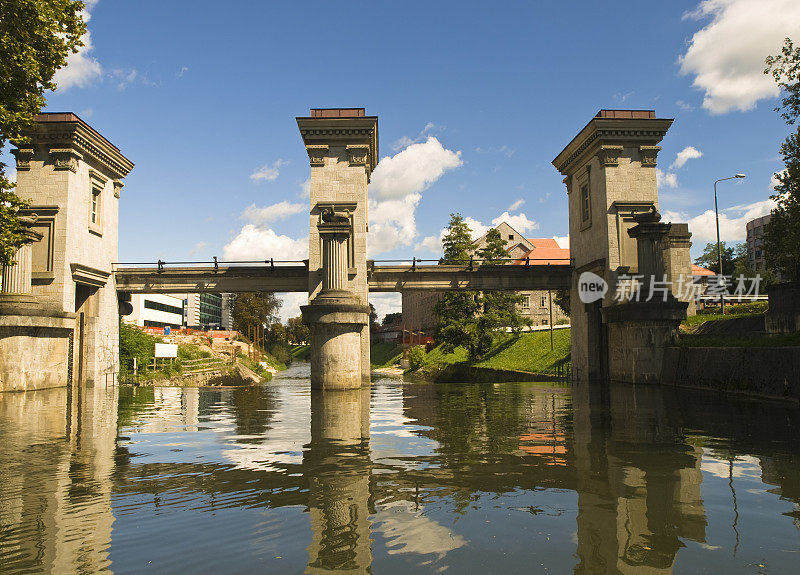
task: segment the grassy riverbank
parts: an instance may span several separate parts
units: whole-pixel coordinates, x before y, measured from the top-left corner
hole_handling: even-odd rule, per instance
[[[468,362],[466,349],[458,348],[451,353],[444,353],[439,346],[422,356],[419,367],[413,372],[427,379],[435,379],[449,367],[471,367],[513,372],[527,372],[533,374],[556,375],[559,365],[569,361],[570,355],[570,329],[561,329],[553,332],[553,351],[550,347],[550,331],[525,333],[515,336],[507,336],[497,342],[480,361]]]
[[[686,347],[783,347],[800,345],[800,332],[788,334],[764,334],[764,316],[768,307],[767,301],[744,304],[732,305],[726,308],[728,313],[723,316],[718,309],[699,310],[697,314],[686,319],[680,326],[680,345]]]

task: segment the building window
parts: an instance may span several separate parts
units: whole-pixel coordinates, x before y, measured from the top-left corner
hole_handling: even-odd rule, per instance
[[[540,306],[542,307],[546,307],[547,305],[547,297],[545,296],[541,296],[540,301]]]
[[[509,234],[509,240],[514,240],[514,234]]]
[[[526,295],[523,299],[522,302],[522,308],[525,309],[529,309],[530,307],[530,296]]]
[[[160,302],[148,300],[144,300],[144,306],[145,308],[179,315],[183,316],[183,308],[166,304]]]
[[[582,221],[587,223],[590,219],[590,201],[589,188],[588,183],[581,187],[581,205]]]
[[[548,325],[548,321],[547,319],[543,319],[542,321],[542,325],[544,326]]]
[[[101,190],[92,186],[91,191],[90,216],[90,223],[94,226],[99,227],[100,223],[101,197]]]

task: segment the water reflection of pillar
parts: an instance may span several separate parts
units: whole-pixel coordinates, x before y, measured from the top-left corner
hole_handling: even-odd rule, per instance
[[[677,406],[672,404],[670,391],[659,388],[624,386],[606,388],[604,402],[589,397],[589,386],[577,386],[574,391],[575,420],[574,427],[578,495],[578,573],[611,572],[629,573],[647,567],[649,572],[672,573],[682,537],[704,542],[706,519],[700,492],[702,449],[684,443],[677,415]]]
[[[309,551],[308,573],[319,573],[329,571],[361,573],[368,571],[372,562],[369,517],[370,482],[369,437],[369,388],[348,390],[313,391],[311,399],[311,443],[303,458],[309,480],[309,511],[313,533]]]
[[[64,573],[100,571],[109,568],[108,548],[110,544],[113,520],[111,498],[117,414],[116,388],[83,388],[71,395],[66,387],[5,395],[0,403],[0,493],[0,529],[6,533],[0,540],[0,571],[34,571]],[[10,532],[3,529],[6,524],[15,526]],[[65,406],[70,407],[65,418]]]

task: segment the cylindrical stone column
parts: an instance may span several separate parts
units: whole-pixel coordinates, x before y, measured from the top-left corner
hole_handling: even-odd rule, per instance
[[[323,290],[344,290],[346,285],[347,261],[347,236],[344,234],[327,234],[323,236],[323,267],[324,271],[323,280]]]
[[[32,293],[32,243],[40,240],[44,236],[30,228],[39,218],[35,214],[31,216],[21,217],[20,222],[24,228],[25,242],[18,249],[14,257],[15,265],[4,265],[2,271],[2,286],[0,293],[10,295],[28,295]]]
[[[2,277],[2,289],[0,293],[7,294],[30,294],[32,290],[31,273],[31,267],[32,249],[30,244],[26,243],[19,248],[14,258],[16,262],[14,265],[7,265],[3,266]]]

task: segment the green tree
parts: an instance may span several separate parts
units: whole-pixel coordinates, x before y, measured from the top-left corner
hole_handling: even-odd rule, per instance
[[[570,316],[570,289],[563,289],[561,290],[556,290],[553,295],[553,300],[556,305],[561,309],[566,316]]]
[[[373,335],[379,328],[380,330],[380,325],[377,320],[378,320],[378,315],[372,303],[370,303],[369,306],[370,312],[369,316],[370,326],[370,331]]]
[[[296,344],[303,344],[310,341],[310,329],[302,321],[302,316],[287,319],[287,329],[289,340]]]
[[[471,230],[462,216],[458,213],[451,213],[447,233],[442,239],[443,251],[443,263],[448,264],[457,264],[469,262],[473,247],[471,235]]]
[[[402,312],[395,312],[391,313],[385,315],[382,322],[382,326],[390,325],[394,323],[400,323],[402,320]]]
[[[767,266],[782,275],[784,280],[800,282],[800,127],[789,135],[779,149],[786,168],[777,175],[779,183],[775,187],[775,194],[770,197],[777,202],[777,207],[772,211],[770,223],[765,226],[764,246],[766,253]],[[773,76],[781,88],[783,96],[781,107],[776,108],[789,125],[793,125],[800,115],[800,47],[795,47],[791,40],[787,37],[780,55],[766,58],[767,67],[764,72]]]
[[[266,326],[275,322],[277,313],[280,308],[282,302],[276,298],[275,293],[260,291],[258,292],[247,292],[235,294],[228,300],[233,323],[233,328],[246,335],[250,326]]]
[[[1,0],[0,5],[0,152],[8,141],[20,144],[28,142],[25,133],[33,128],[35,116],[45,104],[45,92],[56,88],[53,78],[56,70],[64,66],[68,55],[75,52],[83,45],[80,39],[87,29],[81,14],[84,2],[69,0]],[[18,210],[26,205],[13,191],[15,185],[6,177],[5,164],[0,163],[0,264],[12,264],[14,254],[24,240],[18,217]]]
[[[468,350],[470,357],[475,357],[478,352],[479,336],[476,316],[480,310],[480,301],[478,293],[473,291],[454,291],[444,293],[435,307],[437,318],[436,342],[441,344],[444,351],[450,352],[457,347],[461,346]],[[468,261],[473,245],[470,229],[460,214],[454,213],[451,217],[447,232],[442,240],[443,248],[442,264],[462,264]]]
[[[482,294],[482,302],[483,312],[478,319],[478,355],[483,355],[491,346],[498,329],[509,328],[516,334],[526,322],[524,317],[517,312],[517,306],[522,303],[524,297],[514,292],[498,291],[487,291]],[[487,232],[485,246],[478,251],[478,256],[483,265],[501,265],[508,255],[506,249],[507,240],[503,239],[497,229],[493,228]]]
[[[720,273],[718,253],[716,243],[707,243],[701,256],[695,259],[695,264],[705,268],[717,274]],[[722,275],[733,275],[735,270],[734,255],[734,247],[728,246],[725,241],[721,241],[720,246],[722,254]]]

